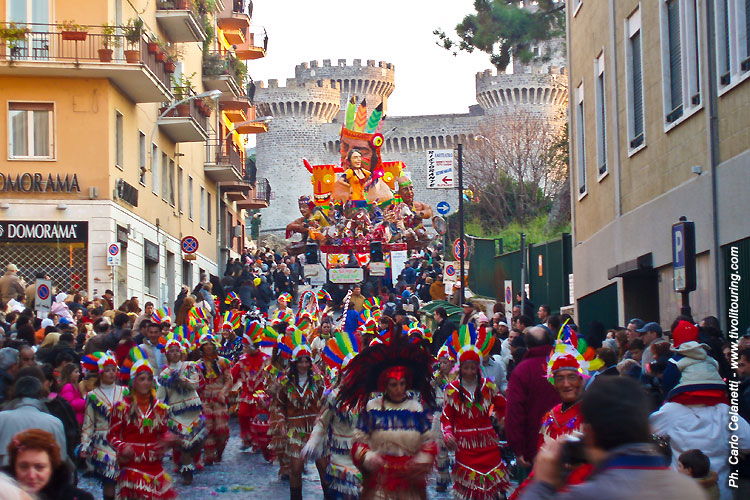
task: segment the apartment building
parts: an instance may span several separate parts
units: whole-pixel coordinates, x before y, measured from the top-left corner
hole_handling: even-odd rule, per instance
[[[570,153],[572,203],[574,291],[579,323],[585,326],[592,320],[600,320],[608,327],[626,324],[631,317],[658,322],[667,329],[680,310],[682,296],[674,291],[672,227],[682,216],[695,223],[697,263],[697,290],[689,294],[693,315],[698,320],[710,314],[722,318],[725,325],[733,253],[747,273],[750,267],[750,219],[746,215],[746,193],[750,181],[750,0],[569,0],[566,5],[570,86]],[[743,332],[750,324],[749,304],[741,304],[739,324]],[[745,297],[750,297],[750,287],[742,282]]]
[[[246,61],[265,57],[265,30],[252,22],[252,3],[246,0],[111,0],[99,2],[80,0],[0,0],[0,104],[6,109],[0,115],[0,130],[6,139],[0,142],[0,267],[13,262],[27,281],[40,271],[50,274],[57,291],[85,291],[91,296],[112,288],[119,303],[132,296],[159,304],[172,304],[182,283],[192,287],[204,276],[219,276],[227,257],[237,257],[245,244],[244,211],[268,206],[267,183],[246,167],[244,152],[247,134],[266,132],[266,125],[256,119]],[[120,265],[108,266],[107,252],[112,243],[121,243]],[[189,235],[197,241],[197,252],[184,252],[180,242]]]

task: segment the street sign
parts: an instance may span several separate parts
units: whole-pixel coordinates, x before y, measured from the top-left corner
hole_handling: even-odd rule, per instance
[[[442,201],[438,203],[436,207],[439,214],[444,215],[448,214],[449,213],[451,208],[449,203],[445,201]]]
[[[513,307],[512,280],[504,280],[504,304],[505,314],[506,318],[512,318]]]
[[[454,152],[451,148],[447,150],[426,150],[426,157],[428,182],[427,187],[430,188],[454,189]]]
[[[446,262],[444,270],[444,277],[445,281],[455,281],[457,278],[458,270],[453,262],[448,263]]]
[[[464,254],[464,259],[468,259],[468,245],[465,239],[455,239],[453,246],[453,253],[456,260],[461,260],[462,248],[463,246]]]
[[[696,290],[695,234],[694,222],[683,220],[672,225],[672,243],[674,290],[677,292],[688,292]]]
[[[36,286],[35,309],[39,312],[49,312],[51,305],[52,288],[51,281],[52,280],[38,279],[35,281]]]
[[[119,266],[121,262],[121,247],[119,242],[117,242],[108,244],[107,253],[107,266]]]
[[[183,252],[187,254],[192,254],[197,252],[199,246],[198,241],[194,236],[187,236],[181,239],[181,247]]]

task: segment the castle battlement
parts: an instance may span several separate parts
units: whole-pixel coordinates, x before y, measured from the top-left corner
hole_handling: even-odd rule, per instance
[[[353,59],[352,64],[348,65],[346,59],[338,59],[336,66],[332,66],[332,59],[323,59],[322,63],[316,60],[301,63],[295,67],[303,70],[328,67],[343,68],[361,68],[365,67],[374,68],[379,68],[389,70],[395,70],[395,65],[384,61],[366,60],[365,66],[362,66],[362,59]]]
[[[506,113],[509,109],[521,106],[527,107],[537,113],[553,116],[560,113],[560,109],[567,106],[568,93],[567,84],[568,80],[566,75],[557,73],[547,73],[495,74],[492,70],[476,73],[476,94],[478,103],[490,114]]]

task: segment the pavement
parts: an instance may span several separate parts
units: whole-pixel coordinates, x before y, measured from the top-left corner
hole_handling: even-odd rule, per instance
[[[178,474],[172,472],[172,462],[165,460],[165,465],[169,463],[169,471],[173,478],[179,500],[227,499],[244,499],[282,500],[289,497],[289,483],[280,481],[277,476],[278,466],[267,463],[260,454],[240,451],[239,426],[234,418],[231,422],[231,435],[221,463],[208,467],[196,474],[192,486],[183,486]],[[307,499],[323,499],[323,494],[316,468],[313,463],[308,463],[303,478],[303,497]],[[79,487],[93,494],[96,499],[101,499],[101,488],[96,478],[79,476]],[[428,487],[428,495],[430,499],[440,500],[452,498],[451,491],[440,493],[435,492],[434,473]]]

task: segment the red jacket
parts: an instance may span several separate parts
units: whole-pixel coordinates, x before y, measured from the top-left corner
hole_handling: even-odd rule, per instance
[[[517,456],[523,456],[526,461],[531,462],[536,455],[539,439],[539,433],[544,415],[561,401],[558,393],[554,387],[546,378],[547,358],[553,346],[545,345],[530,348],[521,363],[512,371],[507,390],[507,407],[505,425],[508,443]]]

